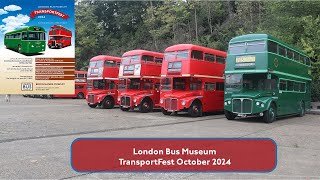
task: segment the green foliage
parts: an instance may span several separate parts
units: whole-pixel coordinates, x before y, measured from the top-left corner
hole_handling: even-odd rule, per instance
[[[320,16],[320,1],[220,1],[166,0],[164,1],[82,1],[76,3],[76,47],[77,69],[86,69],[90,58],[100,54],[104,54],[120,56],[126,51],[134,49],[145,49],[155,51],[163,52],[165,48],[171,45],[181,43],[191,43],[226,51],[228,47],[228,43],[230,39],[238,35],[252,33],[267,33],[272,35],[291,45],[295,46],[305,52],[312,60],[312,69],[313,83],[312,88],[313,98],[320,97],[320,86],[318,82],[320,77]]]

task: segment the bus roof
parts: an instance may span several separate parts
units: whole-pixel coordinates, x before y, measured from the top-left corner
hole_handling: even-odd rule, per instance
[[[178,45],[174,45],[169,47],[165,49],[165,52],[169,52],[183,50],[195,50],[211,53],[217,55],[226,56],[227,54],[226,52],[222,51],[209,48],[197,45],[191,44],[176,44]]]
[[[65,28],[64,26],[60,25],[54,25],[50,27],[52,28],[56,28],[60,27]]]
[[[133,50],[125,52],[122,57],[128,56],[139,55],[143,54],[144,55],[149,55],[158,57],[162,57],[164,56],[163,53],[155,52],[151,51],[143,50],[138,49],[140,50]]]
[[[50,27],[53,29],[58,28],[62,28],[66,30],[69,30],[70,32],[70,30],[61,25],[54,25]]]
[[[278,43],[279,44],[289,48],[302,54],[306,56],[308,56],[305,53],[298,49],[285,43],[269,34],[245,34],[247,35],[242,35],[232,38],[229,43],[230,44],[236,43],[249,41],[262,40],[271,40]]]
[[[100,55],[93,57],[89,60],[92,61],[107,60],[113,60],[117,62],[121,62],[121,58],[119,57],[110,56],[106,55]]]
[[[22,28],[17,30],[6,33],[6,34],[19,33],[17,32],[28,31],[36,31],[45,32],[45,29],[43,27],[35,26],[30,26],[28,27]]]

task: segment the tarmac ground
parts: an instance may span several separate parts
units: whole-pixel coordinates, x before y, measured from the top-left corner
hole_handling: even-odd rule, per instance
[[[0,179],[111,179],[121,178],[126,179],[211,179],[215,178],[242,179],[252,178],[261,179],[320,179],[320,115],[308,114],[303,117],[294,117],[282,118],[271,124],[267,124],[251,118],[228,121],[221,112],[197,118],[191,118],[183,114],[164,116],[160,111],[144,114],[137,112],[123,112],[117,108],[111,109],[89,108],[84,100],[72,99],[49,99],[27,98],[17,95],[11,96],[11,102],[5,102],[4,94],[0,96]],[[79,173],[74,171],[70,165],[70,145],[74,139],[81,137],[140,137],[167,138],[171,137],[180,138],[218,138],[258,137],[271,138],[278,144],[278,161],[276,169],[269,173]]]

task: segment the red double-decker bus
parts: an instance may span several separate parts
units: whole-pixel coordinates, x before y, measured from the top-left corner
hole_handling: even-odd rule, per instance
[[[71,46],[72,32],[68,29],[60,25],[55,25],[53,26],[52,26],[49,32],[48,47],[51,48],[63,48],[69,46]]]
[[[88,81],[87,88],[88,92],[86,98],[89,107],[94,108],[100,105],[102,108],[109,109],[113,108],[117,104],[118,90],[117,92],[118,78],[119,68],[121,60],[121,57],[116,57],[103,55],[99,55],[92,58],[89,65],[88,70]]]
[[[118,103],[120,104],[121,110],[126,111],[131,110],[129,109],[139,108],[139,111],[144,113],[150,112],[155,108],[159,108],[160,92],[160,79],[161,67],[163,59],[163,54],[161,53],[143,50],[134,50],[123,53],[121,65],[119,71],[119,76],[120,80],[119,85],[119,92]]]
[[[160,104],[163,114],[169,115],[173,112],[177,112],[181,111],[188,112],[190,116],[195,117],[202,116],[202,112],[223,111],[224,107],[224,80],[223,76],[225,67],[225,60],[227,53],[225,52],[208,48],[190,44],[179,44],[167,48],[166,50],[161,72],[161,93]]]
[[[75,71],[75,93],[73,94],[57,94],[51,95],[51,98],[71,98],[84,99],[87,93],[87,72],[85,71]]]

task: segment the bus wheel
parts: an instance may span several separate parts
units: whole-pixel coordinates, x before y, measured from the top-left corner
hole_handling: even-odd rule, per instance
[[[21,53],[22,53],[22,50],[21,45],[18,45],[18,52]]]
[[[235,119],[237,115],[233,113],[226,110],[223,112],[225,113],[225,117],[229,120],[234,120]]]
[[[103,100],[102,104],[102,108],[107,109],[112,109],[114,106],[114,102],[112,98],[108,97],[107,97]]]
[[[200,102],[196,101],[192,103],[188,110],[188,114],[193,117],[198,117],[202,116],[202,106]]]
[[[300,110],[299,117],[303,117],[305,114],[305,106],[303,101],[301,101],[300,104]]]
[[[171,115],[172,113],[168,111],[163,108],[161,108],[162,113],[165,115]]]
[[[97,106],[97,104],[89,104],[88,102],[88,106],[91,108],[96,108]]]
[[[80,91],[77,95],[77,99],[84,99],[84,94],[81,92]]]
[[[276,109],[274,104],[272,103],[269,108],[269,109],[264,112],[263,118],[262,118],[265,123],[271,123],[275,121],[276,119]]]
[[[123,111],[129,111],[130,108],[127,108],[121,107],[119,108]]]
[[[151,112],[153,108],[152,105],[152,101],[149,99],[144,99],[140,104],[139,111],[142,113],[146,113]]]

